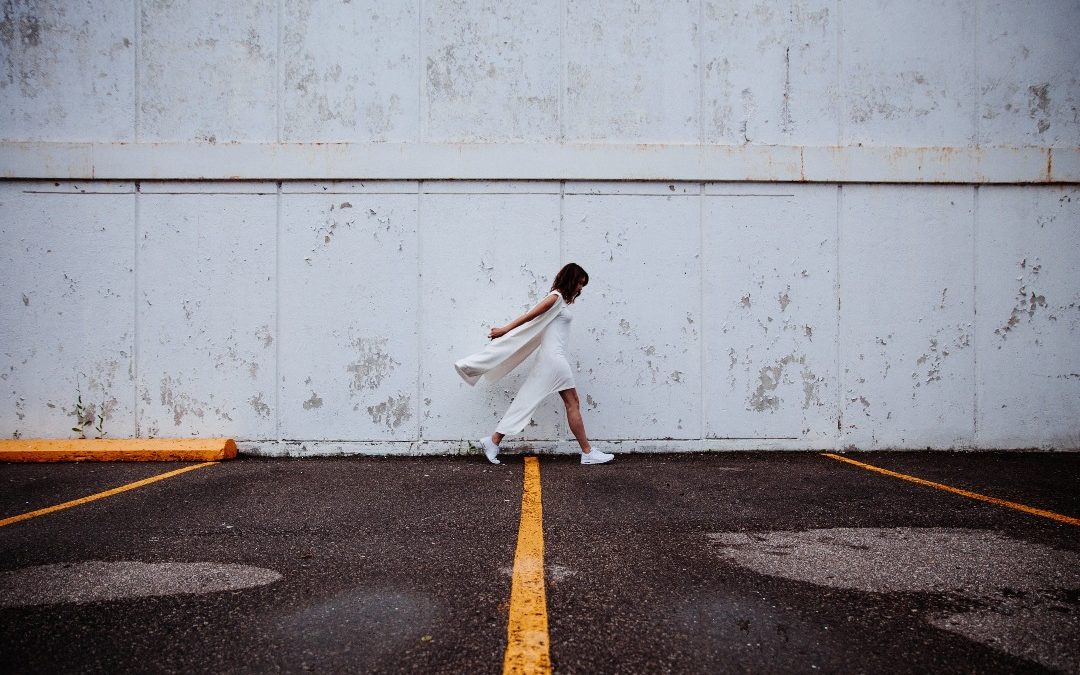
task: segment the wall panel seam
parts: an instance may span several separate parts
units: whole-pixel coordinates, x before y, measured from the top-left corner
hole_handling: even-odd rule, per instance
[[[697,35],[698,39],[698,85],[699,89],[698,104],[699,143],[704,145],[705,141],[704,118],[704,19],[704,4],[705,0],[699,0],[698,27]]]
[[[423,421],[423,366],[423,324],[422,303],[423,295],[422,216],[422,208],[423,192],[421,182],[417,182],[416,201],[417,292],[416,319],[417,363],[417,397],[416,401],[417,421],[416,442],[424,440],[422,431]]]
[[[139,277],[139,235],[141,230],[139,204],[139,185],[136,181],[133,194],[134,236],[133,269],[133,303],[134,307],[133,326],[133,344],[132,349],[134,396],[133,414],[134,418],[134,438],[140,438],[140,413],[141,407],[139,403],[139,355],[140,333],[139,310],[140,310],[138,277]]]
[[[847,109],[844,104],[843,83],[843,38],[841,0],[836,0],[835,8],[836,20],[836,70],[835,111],[837,126],[837,146],[844,146],[844,115]]]
[[[559,206],[559,264],[560,268],[566,264],[565,239],[565,181],[560,181]],[[556,427],[556,433],[560,440],[563,440],[568,434],[572,436],[568,426],[568,422],[564,422],[564,418],[558,417]],[[575,358],[577,365],[580,366],[580,361]],[[552,277],[551,282],[555,281]]]
[[[282,443],[281,422],[281,395],[282,385],[280,356],[282,339],[281,332],[281,297],[280,288],[281,266],[282,194],[282,182],[278,180],[275,198],[276,202],[275,229],[275,264],[274,268],[275,290],[274,310],[275,316],[274,393],[274,414],[275,436],[278,443]]]
[[[417,90],[418,94],[417,105],[417,142],[422,143],[424,138],[423,127],[425,104],[423,81],[424,66],[423,61],[423,43],[424,39],[423,22],[423,0],[417,0],[417,63],[416,67],[417,75]]]
[[[699,255],[699,305],[698,328],[699,363],[699,439],[704,440],[706,436],[706,420],[705,407],[706,397],[705,384],[706,376],[705,372],[706,356],[705,324],[704,317],[705,273],[704,263],[705,253],[705,209],[705,183],[699,183]]]
[[[978,8],[979,0],[973,0],[972,43],[973,65],[973,110],[972,114],[973,118],[973,141],[976,148],[980,146],[981,140],[979,117],[979,110],[981,106],[981,96],[979,80],[978,39]]]
[[[977,308],[978,286],[979,208],[979,186],[973,186],[973,196],[972,267],[972,316],[971,343],[973,355],[973,378],[972,382],[973,398],[973,446],[976,450],[980,447],[978,423],[979,415],[978,401],[979,375],[977,356],[978,356],[978,329]]]
[[[842,423],[843,411],[844,380],[841,345],[843,337],[841,316],[842,298],[841,248],[842,228],[843,198],[842,185],[836,185],[836,192],[835,274],[836,278],[835,284],[837,304],[836,315],[836,336],[835,340],[837,385],[837,407],[836,412],[838,421],[834,446],[836,450],[842,449],[844,434]]]
[[[283,0],[277,0],[276,17],[277,24],[276,37],[275,91],[275,110],[276,136],[278,144],[282,142],[282,107],[283,93],[281,73],[282,67],[282,42],[283,20]]]
[[[140,141],[140,122],[141,108],[140,97],[141,93],[139,83],[139,70],[141,51],[141,0],[133,0],[134,8],[134,39],[133,62],[133,85],[134,111],[134,140],[136,143]]]
[[[559,69],[558,117],[559,121],[559,138],[560,142],[565,142],[565,128],[564,124],[565,110],[565,100],[566,60],[564,48],[564,42],[566,11],[565,4],[567,0],[560,0],[559,9],[560,13],[559,20],[559,56],[560,60]]]

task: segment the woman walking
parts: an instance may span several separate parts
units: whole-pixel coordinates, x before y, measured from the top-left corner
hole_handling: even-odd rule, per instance
[[[481,376],[486,375],[489,381],[495,382],[523,361],[529,354],[538,349],[537,357],[518,394],[490,437],[486,436],[478,441],[490,463],[498,464],[499,443],[505,435],[519,433],[527,425],[536,409],[548,395],[558,392],[564,403],[569,424],[581,448],[581,464],[596,464],[609,462],[615,455],[592,449],[587,438],[580,412],[575,380],[566,354],[572,317],[568,304],[572,305],[589,279],[585,270],[575,263],[567,263],[556,275],[549,294],[533,308],[505,326],[492,328],[488,336],[493,340],[481,351],[455,362],[455,369],[470,386],[474,386]]]

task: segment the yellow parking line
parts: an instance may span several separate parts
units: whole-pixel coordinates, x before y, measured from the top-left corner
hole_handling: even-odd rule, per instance
[[[544,582],[542,511],[539,463],[537,457],[525,457],[524,482],[518,538],[513,571],[508,630],[508,643],[504,659],[503,673],[551,673],[549,639]]]
[[[160,474],[115,488],[77,499],[10,517],[0,520],[0,527],[31,518],[89,502],[129,490],[182,473],[219,463],[215,461],[211,461],[185,467]]]
[[[1080,519],[1074,518],[1053,512],[957,488],[867,464],[831,453],[819,453],[824,456],[854,465],[864,469],[916,483],[974,499],[1017,510],[1023,512],[1080,527]]]

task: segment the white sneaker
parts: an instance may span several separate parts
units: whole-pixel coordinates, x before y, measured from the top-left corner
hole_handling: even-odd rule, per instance
[[[490,438],[486,436],[478,441],[478,442],[489,462],[493,464],[498,464],[502,463],[496,458],[500,449]]]
[[[581,452],[581,464],[600,464],[608,462],[614,458],[613,454],[600,451],[592,447],[589,453]]]

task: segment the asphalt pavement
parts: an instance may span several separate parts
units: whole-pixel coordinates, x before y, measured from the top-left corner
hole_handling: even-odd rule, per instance
[[[858,462],[1059,515],[1058,520],[889,476],[810,452],[742,452],[702,454],[618,455],[610,465],[582,466],[569,456],[540,457],[544,584],[551,665],[559,673],[857,672],[1080,672],[1080,525],[1071,523],[1080,516],[1080,455],[1068,453],[847,452]],[[523,492],[523,457],[511,456],[495,467],[478,457],[264,459],[243,456],[0,527],[0,662],[9,673],[116,672],[503,672]],[[87,496],[197,463],[0,464],[0,520]]]

